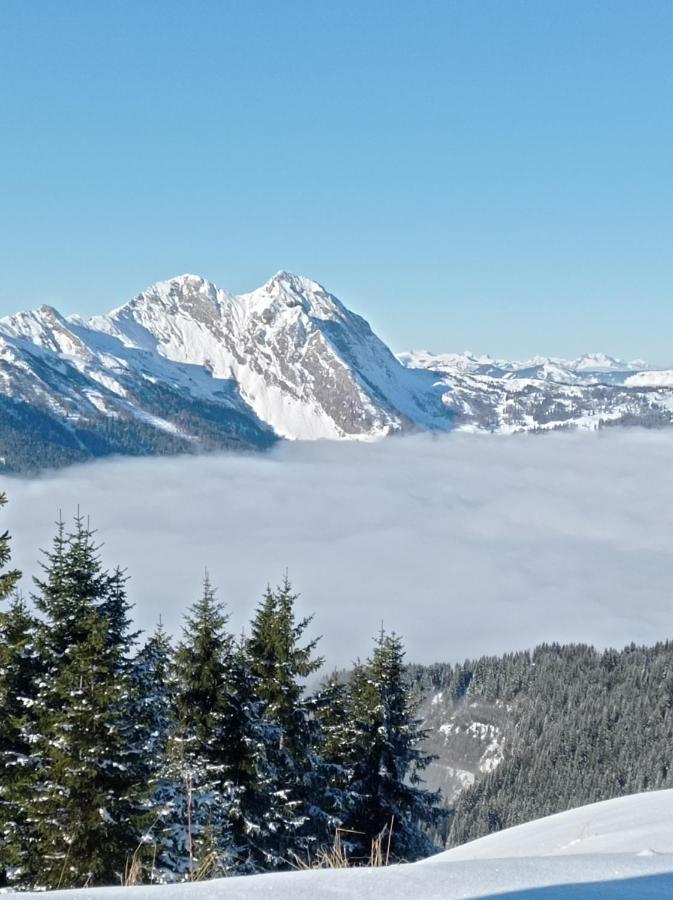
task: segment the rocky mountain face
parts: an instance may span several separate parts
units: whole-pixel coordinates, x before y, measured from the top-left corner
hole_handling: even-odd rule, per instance
[[[616,423],[662,426],[673,422],[673,373],[650,372],[641,365],[621,364],[607,357],[587,357],[572,364],[543,359],[517,364],[466,355],[402,354],[398,359],[363,320],[313,280],[281,272],[260,288],[244,295],[231,295],[201,277],[187,274],[153,286],[108,315],[91,318],[64,317],[48,305],[0,320],[0,466],[5,471],[20,471],[112,454],[180,453],[227,448],[244,450],[266,448],[279,439],[369,439],[411,430],[509,431],[567,427],[593,427]]]
[[[424,775],[427,786],[433,790],[440,790],[445,801],[450,805],[456,802],[462,793],[498,767],[503,759],[506,736],[512,716],[510,708],[501,700],[474,699],[468,702],[457,700],[446,691],[439,690],[424,696],[419,706],[419,715],[427,732],[424,749],[434,757]]]

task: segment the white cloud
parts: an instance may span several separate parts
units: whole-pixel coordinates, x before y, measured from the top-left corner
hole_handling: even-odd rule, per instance
[[[267,581],[278,581],[286,567],[301,596],[300,611],[315,612],[316,630],[325,635],[320,645],[332,663],[343,664],[366,653],[381,622],[404,635],[410,660],[455,661],[471,656],[523,648],[541,641],[585,640],[603,646],[662,639],[671,634],[673,581],[673,434],[613,431],[594,434],[505,437],[479,436],[412,437],[371,444],[285,444],[264,457],[223,455],[193,458],[118,460],[75,467],[31,480],[5,479],[9,502],[0,520],[13,534],[14,560],[28,574],[35,573],[39,547],[49,546],[59,509],[69,518],[79,505],[98,530],[106,564],[127,566],[138,624],[150,629],[159,616],[176,632],[183,608],[197,597],[206,565],[239,630],[247,621]]]

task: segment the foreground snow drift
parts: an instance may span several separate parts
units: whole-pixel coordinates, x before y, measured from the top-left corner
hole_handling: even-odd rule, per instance
[[[427,862],[436,862],[534,856],[592,854],[622,854],[673,855],[673,789],[638,794],[589,805],[511,828],[468,843],[438,855]]]
[[[377,869],[328,870],[275,874],[162,887],[90,889],[52,893],[49,897],[79,900],[231,900],[251,898],[290,898],[294,900],[316,900],[320,898],[385,898],[389,900],[452,900],[493,897],[531,900],[669,900],[673,895],[673,790],[631,796],[588,806],[513,828],[454,849],[417,864]],[[23,894],[25,900],[45,895]]]
[[[300,900],[384,898],[390,900],[452,900],[472,898],[489,898],[531,900],[669,900],[673,895],[673,856],[662,859],[605,855],[567,859],[543,857],[475,862],[442,862],[434,865],[420,864],[379,869],[327,870],[242,877],[185,885],[145,888],[119,888],[56,892],[48,897],[78,900],[222,900],[256,900],[260,898]],[[45,894],[22,895],[36,899]]]

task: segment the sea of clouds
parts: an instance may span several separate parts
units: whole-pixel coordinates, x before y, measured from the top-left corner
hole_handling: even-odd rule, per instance
[[[410,661],[449,661],[529,647],[543,641],[587,641],[601,646],[660,640],[673,635],[673,435],[669,432],[612,431],[597,433],[506,436],[395,437],[379,443],[285,443],[268,454],[110,460],[73,467],[31,479],[3,478],[1,486],[11,503],[0,513],[0,525],[11,530],[15,563],[24,571],[23,590],[28,595],[42,548],[49,547],[60,510],[67,521],[81,508],[98,532],[105,564],[126,567],[138,625],[151,630],[159,617],[177,635],[183,610],[198,597],[205,567],[229,608],[233,629],[243,629],[267,583],[279,581],[286,569],[300,595],[299,612],[315,614],[313,633],[323,634],[320,646],[330,665],[342,665],[367,654],[381,623],[404,636]]]

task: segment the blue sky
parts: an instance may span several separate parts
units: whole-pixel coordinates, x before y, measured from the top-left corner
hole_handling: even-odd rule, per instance
[[[0,86],[0,314],[48,301],[65,312],[104,312],[156,280],[186,271],[199,272],[234,292],[252,289],[280,268],[312,275],[366,317],[395,349],[465,350],[515,356],[543,353],[569,356],[596,349],[667,364],[673,357],[673,3],[643,0],[442,2],[252,0],[68,3],[2,0]]]

